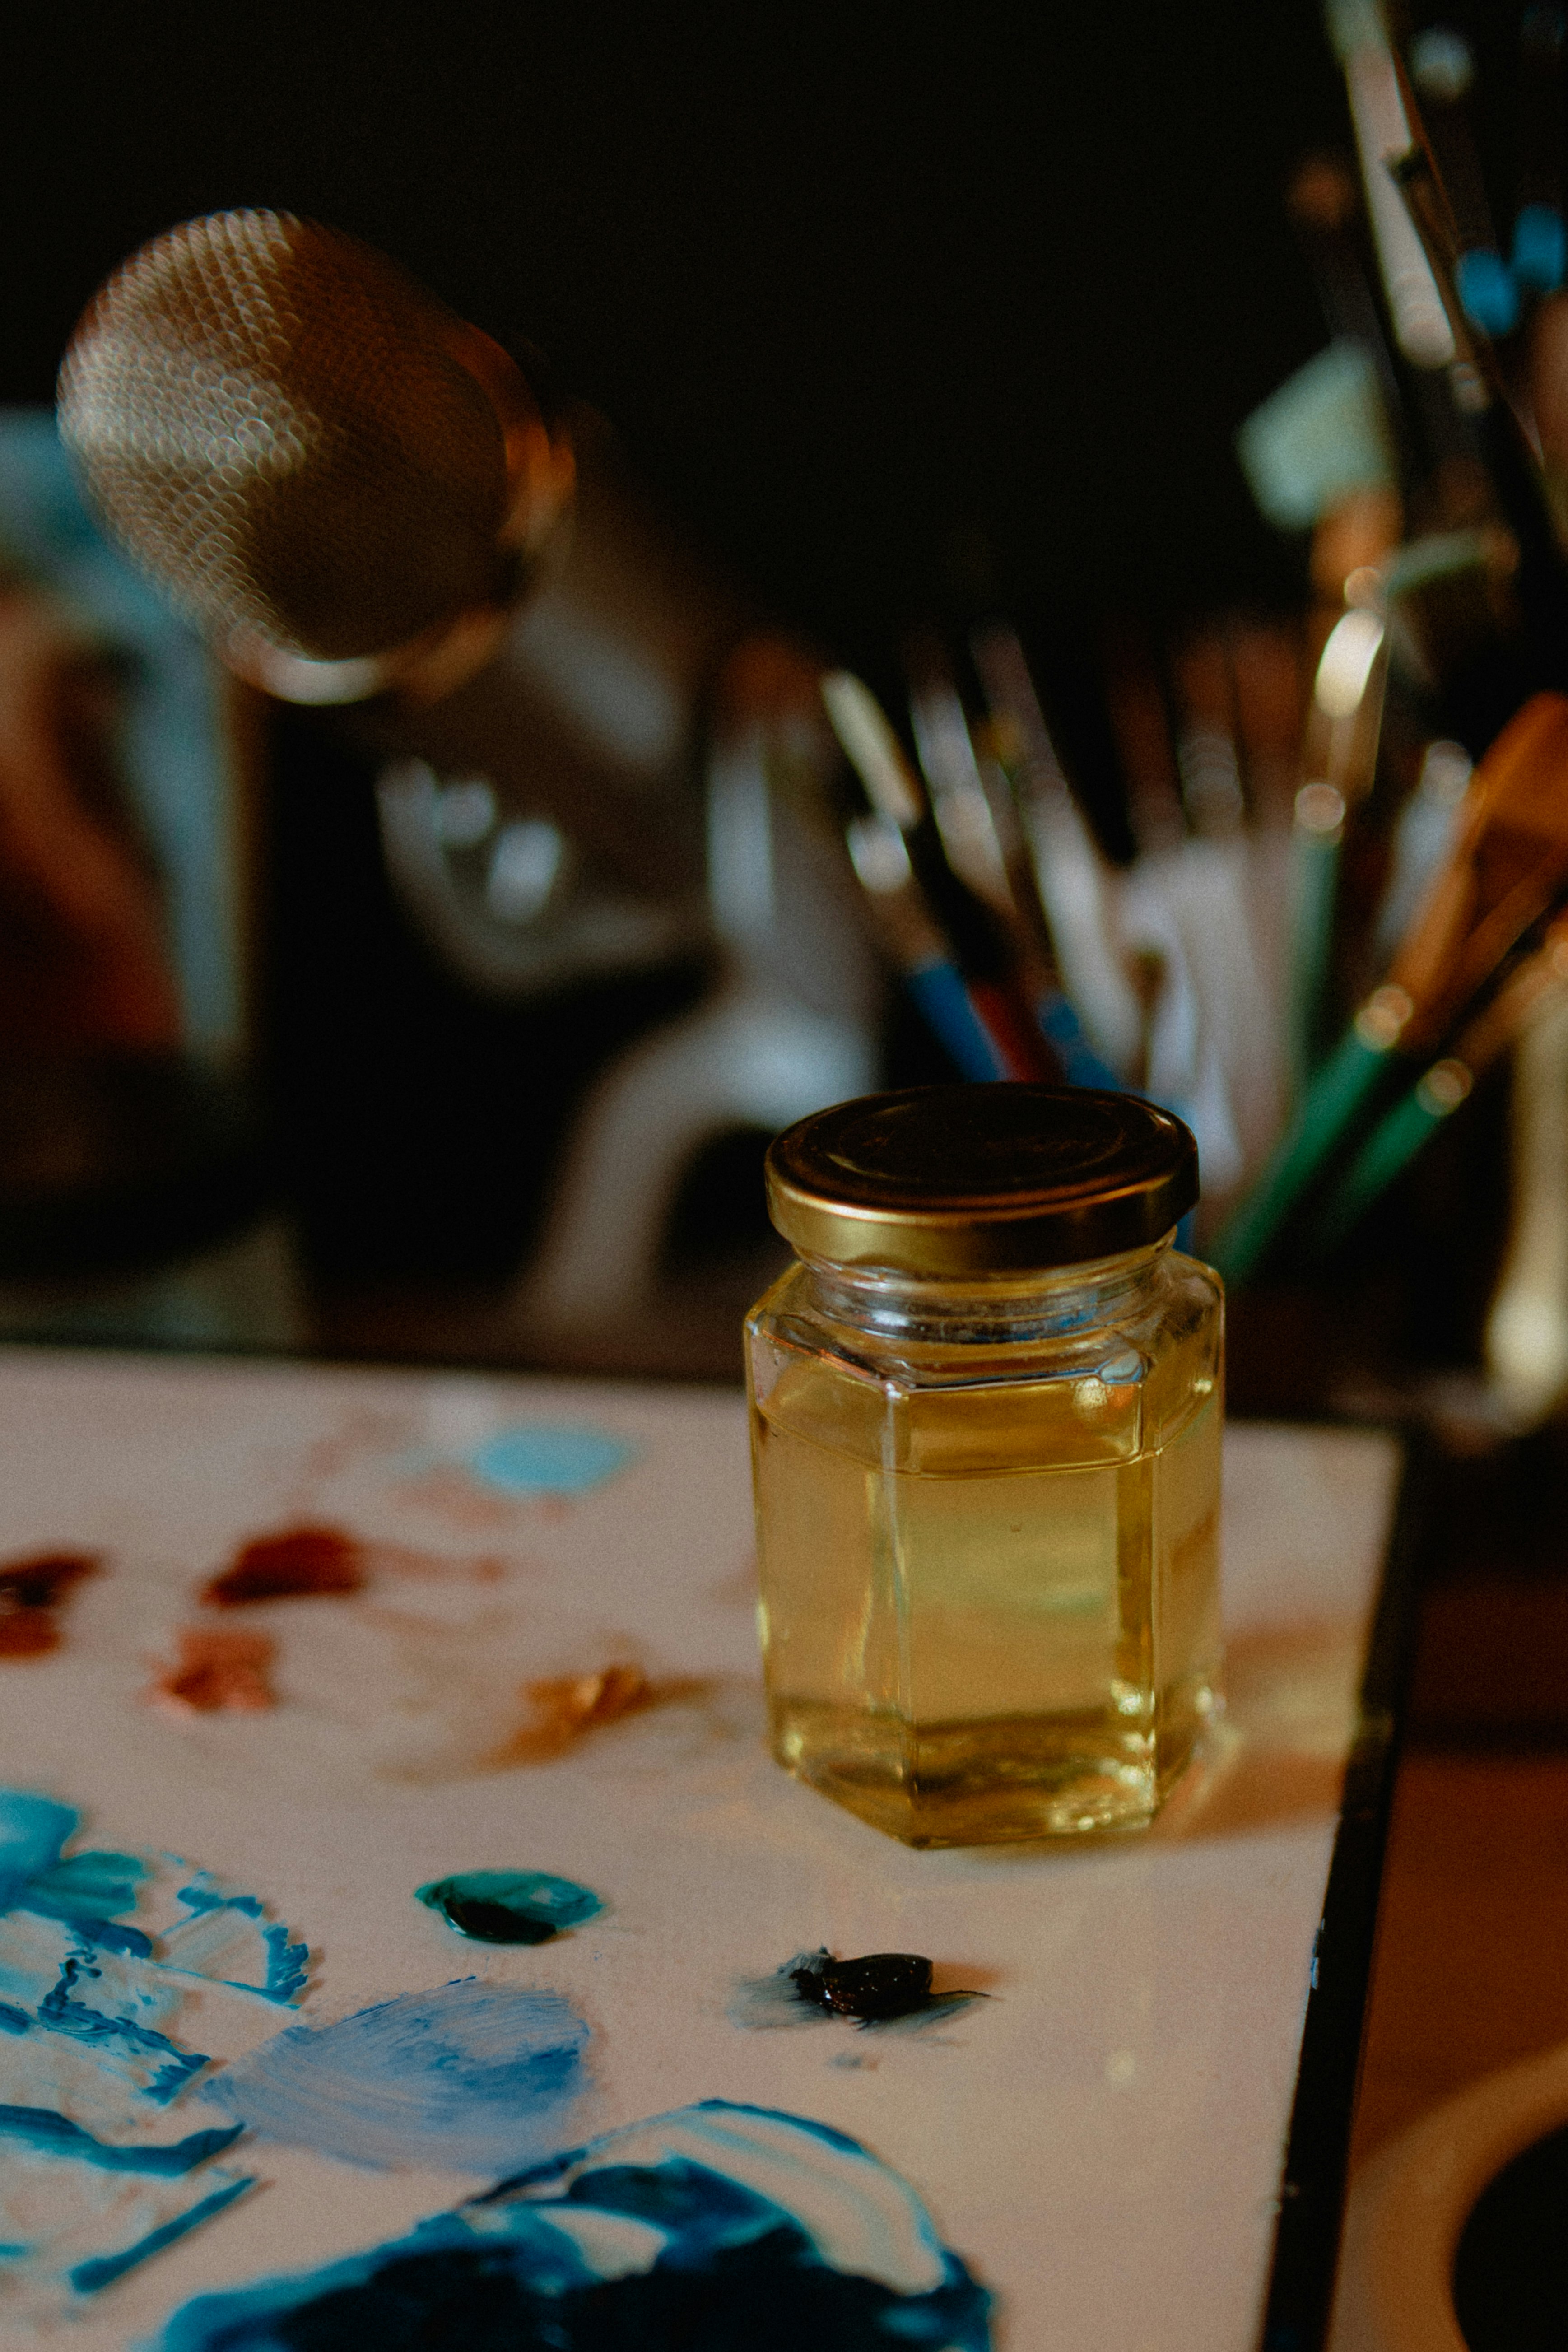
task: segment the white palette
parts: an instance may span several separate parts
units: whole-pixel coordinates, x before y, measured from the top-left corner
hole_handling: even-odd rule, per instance
[[[104,1550],[110,1572],[78,1589],[57,1654],[0,1664],[0,1779],[77,1805],[90,1844],[175,1851],[265,1895],[312,1950],[305,2017],[324,2020],[464,1974],[560,1989],[592,2023],[597,2131],[711,2096],[780,2107],[851,2133],[915,2185],[942,2236],[994,2293],[1001,2352],[1245,2352],[1258,2326],[1310,1964],[1397,1458],[1378,1435],[1237,1427],[1227,1438],[1225,1577],[1234,1704],[1224,1751],[1144,1840],[1081,1849],[909,1853],[784,1776],[763,1749],[743,1405],[726,1392],[18,1352],[0,1356],[0,1559],[67,1545]],[[321,2262],[399,2232],[476,2187],[466,2175],[373,2172],[294,2149],[237,2147],[266,2185],[89,2304],[68,2335],[83,2352],[141,2341],[193,2293]],[[145,1704],[150,1659],[166,1655],[201,1584],[247,1538],[301,1518],[337,1522],[383,1548],[370,1591],[244,1612],[279,1639],[277,1709],[176,1720]],[[843,1954],[912,1948],[992,1997],[922,2034],[740,2031],[726,2013],[736,1983],[819,1943]],[[532,1950],[467,1943],[412,1896],[426,1880],[486,1865],[560,1871],[605,1897],[602,1918]],[[546,1764],[481,1769],[518,1715],[518,1685],[626,1659],[680,1692]],[[630,1465],[570,1503],[492,1494],[458,1465],[492,1431],[534,1423],[595,1424],[634,1444]]]

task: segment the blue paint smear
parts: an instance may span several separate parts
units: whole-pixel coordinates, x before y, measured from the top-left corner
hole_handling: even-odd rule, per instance
[[[569,2001],[559,1993],[468,1979],[395,1998],[325,2027],[291,2027],[205,2085],[203,2096],[263,2137],[376,2168],[425,2165],[485,2174],[539,2161],[570,2137],[574,2108],[590,2084],[583,2056],[590,2031]]]
[[[101,2287],[216,2212],[253,2184],[247,2177],[205,2165],[181,2178],[161,2179],[99,2168],[48,2154],[0,2147],[0,2268],[8,2345],[24,2324],[80,2310],[80,2295]]]
[[[184,2175],[230,2145],[244,2128],[240,2125],[200,2130],[174,2143],[119,2145],[101,2141],[69,2118],[55,2111],[33,2106],[0,2105],[0,2139],[16,2141],[49,2155],[71,2157],[107,2170],[120,2170],[171,2178]]]
[[[75,1810],[32,1791],[0,1790],[0,2036],[10,2037],[0,2126],[0,2249],[9,2315],[50,2316],[77,2296],[99,2290],[226,2206],[252,2182],[211,2162],[244,2130],[243,2122],[209,2123],[161,2140],[141,2137],[213,2062],[174,2038],[189,1995],[219,1983],[243,1999],[293,2004],[304,1984],[309,1952],[255,1895],[226,1885],[174,1855],[62,1850],[80,1825]],[[210,2026],[229,2013],[209,2000],[203,2012]]]
[[[958,2256],[942,2246],[912,2189],[849,2137],[819,2124],[770,2110],[712,2100],[611,2135],[417,2227],[408,2236],[316,2272],[194,2300],[168,2322],[157,2352],[327,2352],[327,2347],[460,2343],[465,2351],[653,2352],[989,2352],[988,2296]]]
[[[172,2098],[211,2061],[206,2054],[183,2050],[165,2034],[122,2015],[102,2011],[73,1997],[78,1983],[97,1972],[79,1958],[67,1959],[58,1982],[38,2005],[37,2023],[80,2042],[100,2046],[107,2054],[152,2062],[143,2086],[147,2096],[161,2105]]]
[[[306,1943],[294,1941],[283,1922],[267,1920],[263,1903],[256,1896],[229,1890],[205,1872],[179,1889],[178,1899],[191,1917],[165,1937],[165,1953],[171,1965],[211,1974],[215,1970],[200,1967],[200,1958],[210,1958],[225,1947],[221,1932],[226,1914],[229,1924],[248,1922],[253,1935],[247,1941],[259,1941],[262,1966],[245,1976],[229,1975],[217,1967],[217,1979],[264,1992],[269,2000],[294,2006],[307,1981],[310,1954]]]
[[[87,1851],[64,1859],[34,1874],[25,1889],[24,1906],[45,1916],[81,1923],[110,1923],[135,1907],[139,1888],[149,1874],[146,1864],[136,1856],[110,1852]],[[146,1946],[147,1938],[138,1936],[137,1941]]]
[[[596,1428],[537,1424],[519,1427],[492,1435],[465,1456],[468,1468],[484,1480],[509,1492],[533,1495],[580,1495],[596,1487],[635,1460],[637,1449],[628,1442]]]
[[[604,1907],[600,1896],[580,1884],[544,1873],[478,1870],[453,1874],[416,1888],[416,1899],[437,1912],[458,1932],[477,1940],[500,1944],[538,1945],[599,1915]]]
[[[255,2184],[251,2178],[226,2178],[220,2186],[200,2202],[155,2229],[131,2246],[109,2255],[92,2257],[74,2266],[68,2274],[69,2284],[79,2294],[100,2291],[220,2211]]]

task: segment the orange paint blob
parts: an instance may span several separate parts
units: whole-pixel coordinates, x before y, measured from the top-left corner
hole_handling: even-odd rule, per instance
[[[227,1711],[247,1712],[266,1710],[277,1702],[268,1676],[276,1648],[270,1638],[263,1634],[205,1628],[184,1628],[176,1634],[177,1653],[173,1664],[160,1667],[147,1696],[151,1702],[169,1712],[184,1715]]]
[[[638,1666],[616,1663],[595,1674],[530,1683],[522,1691],[533,1718],[502,1747],[494,1760],[500,1763],[545,1760],[566,1750],[582,1735],[653,1705],[659,1695]]]

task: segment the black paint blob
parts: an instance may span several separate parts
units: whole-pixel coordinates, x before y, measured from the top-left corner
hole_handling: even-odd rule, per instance
[[[803,1998],[841,2016],[864,2021],[879,2021],[910,2015],[927,2007],[931,1998],[932,1962],[924,1956],[902,1953],[880,1953],[838,1961],[825,1951],[790,1966],[789,1976]]]
[[[786,2030],[826,2025],[837,2019],[855,2024],[860,2032],[898,2034],[921,2032],[954,2016],[985,1995],[968,1990],[932,1990],[933,1962],[921,1954],[882,1953],[841,1959],[821,1948],[800,1952],[768,1975],[737,1981],[727,2006],[731,2022],[746,2031]]]

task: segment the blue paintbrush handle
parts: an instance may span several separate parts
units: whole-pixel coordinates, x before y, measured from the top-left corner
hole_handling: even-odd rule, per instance
[[[1068,1085],[1124,1092],[1123,1081],[1096,1052],[1070,1000],[1061,991],[1052,989],[1044,994],[1037,1006],[1037,1025],[1057,1054]]]
[[[994,1042],[975,1011],[957,965],[936,960],[908,969],[903,975],[907,990],[925,1022],[965,1080],[997,1081],[1009,1076]]]

